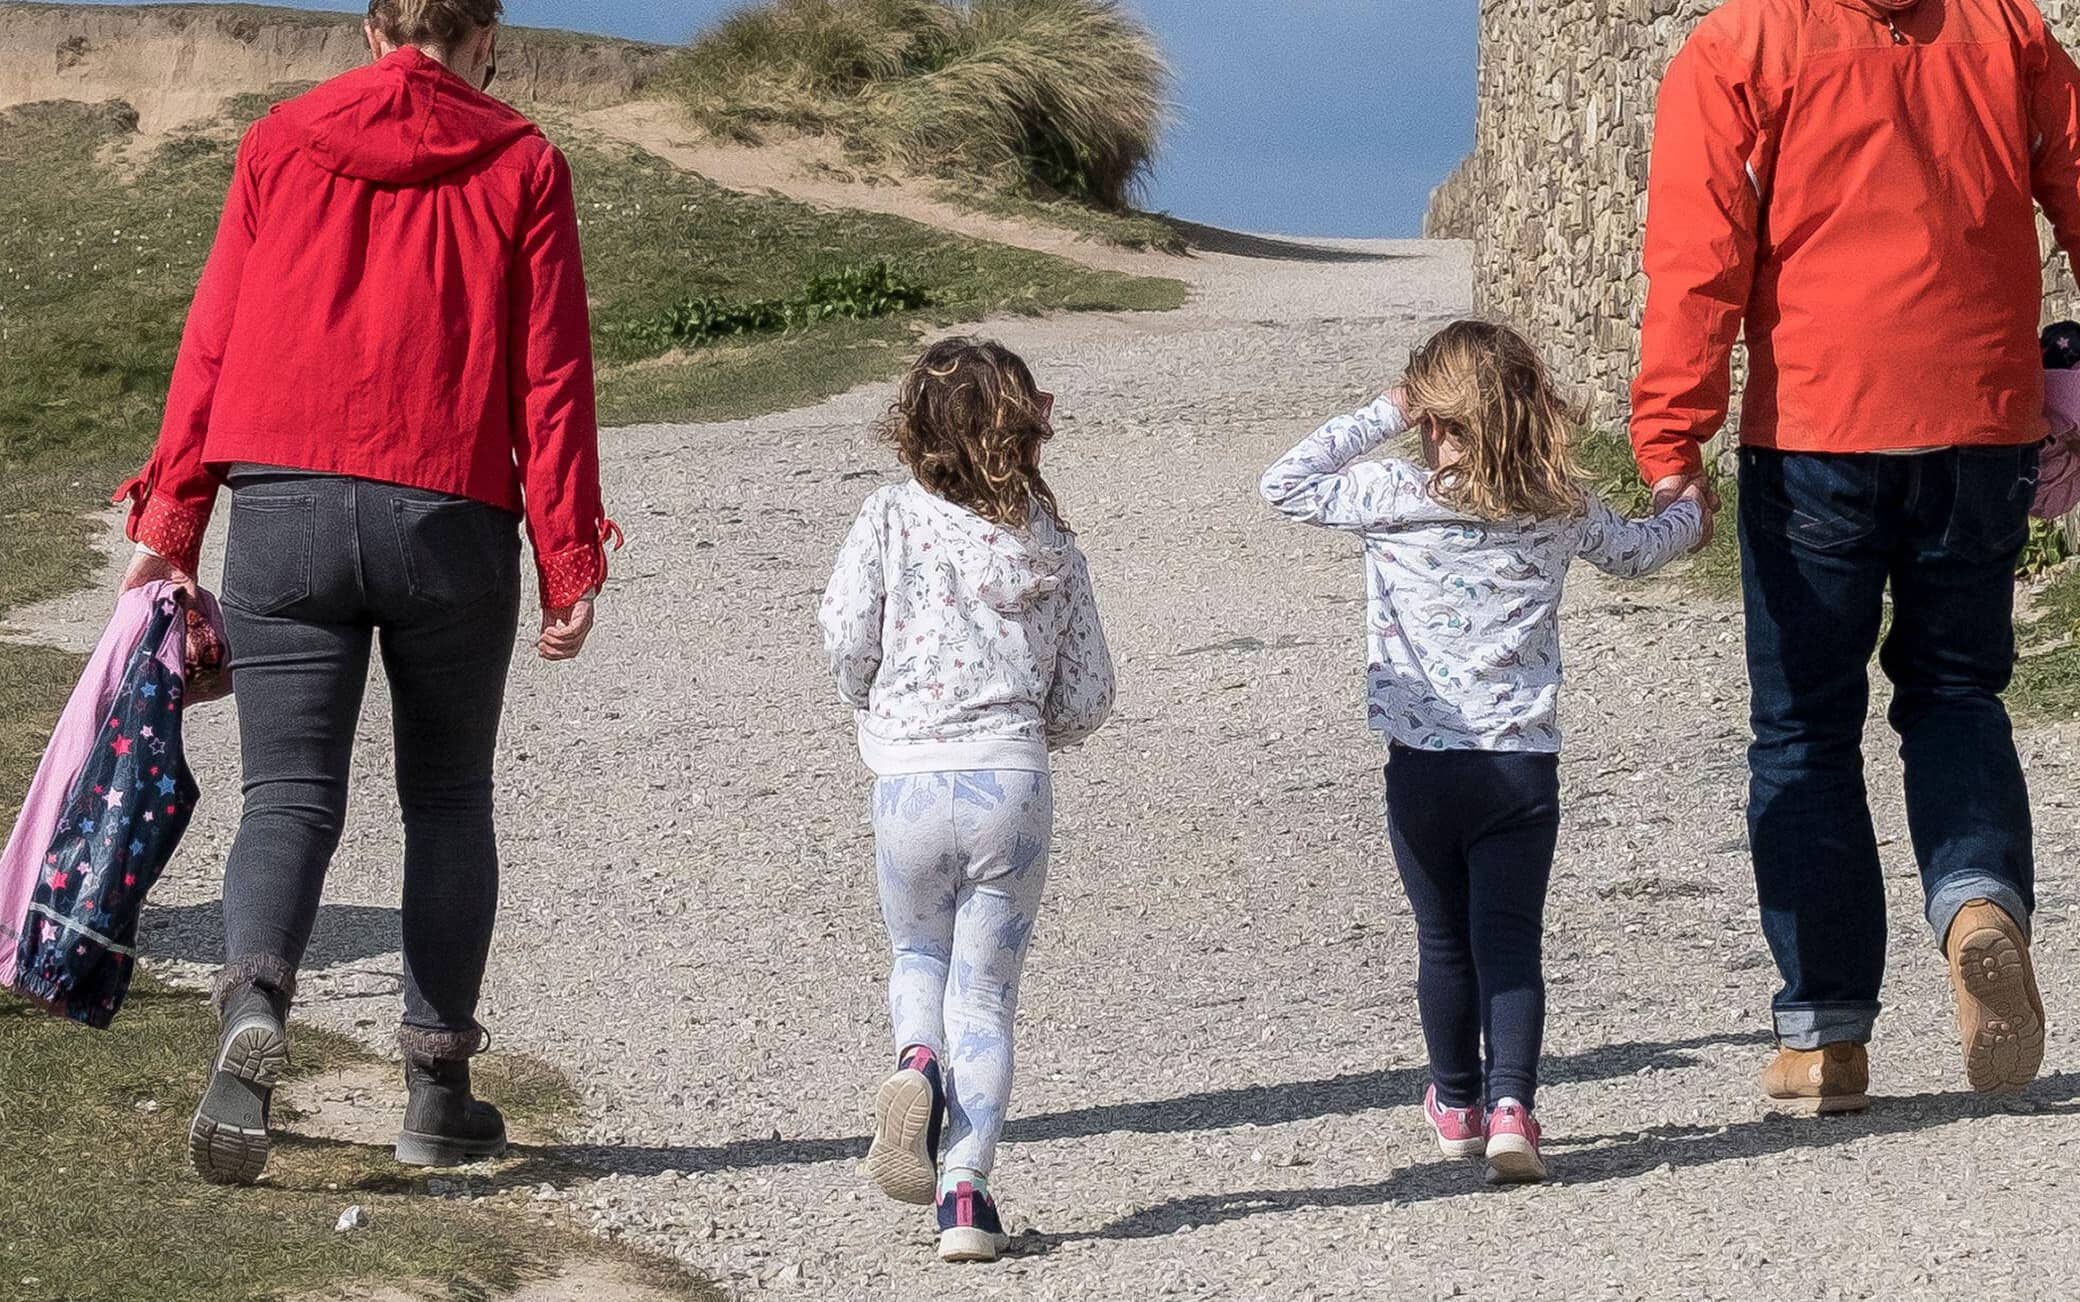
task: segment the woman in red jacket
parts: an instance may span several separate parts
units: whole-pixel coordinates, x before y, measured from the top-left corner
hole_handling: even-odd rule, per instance
[[[223,592],[239,703],[246,804],[223,887],[227,960],[217,995],[224,1028],[215,1071],[190,1134],[196,1168],[214,1182],[251,1182],[266,1162],[269,1094],[287,1060],[284,1020],[343,820],[353,739],[377,632],[393,705],[397,784],[405,826],[402,1045],[410,1094],[398,1158],[422,1166],[473,1160],[503,1151],[503,1119],[471,1096],[467,1061],[485,1041],[475,1014],[495,916],[498,864],[493,825],[493,759],[521,592],[519,527],[524,521],[538,566],[543,658],[574,658],[589,634],[613,528],[601,511],[588,313],[568,164],[532,123],[484,91],[494,74],[500,0],[372,0],[366,29],[374,63],[279,106],[244,137],[219,232],[186,326],[159,443],[145,472],[124,489],[139,554],[125,582],[190,578],[220,486],[232,489]]]

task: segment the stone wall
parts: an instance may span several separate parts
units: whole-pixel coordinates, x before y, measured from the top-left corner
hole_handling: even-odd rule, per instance
[[[1528,329],[1603,428],[1619,428],[1625,420],[1645,291],[1641,253],[1652,117],[1662,71],[1699,20],[1718,5],[1714,0],[1481,0],[1478,115],[1475,155],[1434,197],[1429,229],[1476,239],[1476,307]],[[2080,312],[2080,298],[2062,258],[2047,255],[2047,320]],[[2041,8],[2071,47],[2080,33],[2080,0],[2040,0]]]
[[[1479,172],[1480,155],[1472,154],[1462,161],[1449,177],[1431,193],[1423,227],[1423,236],[1428,239],[1471,240],[1478,236],[1482,222],[1481,206],[1485,199],[1484,179]]]

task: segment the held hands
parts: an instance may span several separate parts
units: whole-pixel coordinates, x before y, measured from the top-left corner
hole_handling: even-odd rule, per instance
[[[1655,483],[1652,490],[1653,509],[1659,515],[1681,500],[1697,503],[1703,518],[1703,531],[1695,552],[1700,552],[1710,545],[1714,535],[1716,514],[1721,506],[1721,499],[1702,471],[1692,473],[1668,476]]]
[[[595,611],[593,598],[586,598],[565,609],[542,611],[542,633],[536,645],[542,659],[553,662],[573,660],[579,656],[594,625]]]

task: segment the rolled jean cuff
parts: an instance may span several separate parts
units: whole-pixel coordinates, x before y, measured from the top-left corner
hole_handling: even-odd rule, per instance
[[[2031,914],[2020,890],[2011,883],[1982,874],[1961,874],[1942,881],[1928,897],[1926,913],[1938,950],[1947,952],[1948,933],[1957,915],[1965,905],[1974,900],[1983,899],[1999,907],[2013,919],[2022,930],[2026,941],[2031,938]]]
[[[1782,1047],[1804,1051],[1816,1050],[1827,1044],[1846,1042],[1865,1044],[1870,1041],[1881,1006],[1877,1001],[1813,1004],[1773,1009],[1776,1038]]]

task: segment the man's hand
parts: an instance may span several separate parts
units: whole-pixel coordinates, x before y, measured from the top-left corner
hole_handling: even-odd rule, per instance
[[[564,610],[544,610],[542,617],[542,631],[537,646],[541,658],[552,662],[573,660],[580,654],[594,625],[595,613],[593,599],[583,599]]]
[[[1716,513],[1721,507],[1720,498],[1701,469],[1697,471],[1663,477],[1652,486],[1652,509],[1658,514],[1694,490],[1698,495],[1696,499],[1711,513]]]
[[[180,570],[165,558],[152,553],[140,550],[134,556],[121,581],[119,592],[128,592],[153,581],[168,581],[184,589],[192,603],[199,595],[199,586],[194,576]]]

